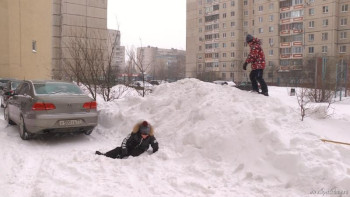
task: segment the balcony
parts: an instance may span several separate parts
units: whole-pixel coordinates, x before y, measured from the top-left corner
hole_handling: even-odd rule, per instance
[[[282,54],[280,55],[280,59],[299,59],[303,58],[303,54],[299,53],[296,53],[292,54]]]
[[[281,48],[284,48],[291,47],[291,42],[281,42],[280,45]]]

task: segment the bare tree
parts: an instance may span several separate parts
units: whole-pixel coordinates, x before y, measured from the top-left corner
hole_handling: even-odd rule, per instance
[[[144,51],[141,44],[140,50],[136,51],[135,50],[134,48],[127,50],[127,55],[129,59],[139,72],[140,74],[141,80],[143,84],[143,87],[141,92],[141,96],[144,97],[146,95],[145,80],[146,82],[145,77],[148,70],[149,70],[150,64],[145,63],[144,60]]]
[[[65,57],[63,60],[63,70],[65,74],[65,78],[74,81],[85,86],[85,87],[96,101],[97,94],[100,93],[105,101],[113,100],[114,96],[112,94],[112,88],[116,83],[116,78],[119,71],[119,66],[115,60],[117,46],[115,43],[119,41],[120,37],[117,33],[114,38],[105,33],[98,33],[94,32],[92,37],[88,38],[82,33],[71,33],[73,34],[64,45],[65,45],[66,51]]]
[[[310,101],[308,96],[308,92],[309,92],[307,88],[300,88],[296,91],[296,95],[297,99],[300,109],[301,121],[303,121],[305,116],[306,116],[307,112],[310,108],[309,105]]]

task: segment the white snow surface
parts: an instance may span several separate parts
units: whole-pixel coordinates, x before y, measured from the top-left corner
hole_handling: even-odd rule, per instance
[[[0,124],[0,197],[110,197],[169,196],[173,197],[194,196],[240,197],[285,196],[295,197],[306,196],[324,196],[312,192],[336,188],[350,196],[350,146],[321,142],[321,138],[346,142],[350,143],[350,100],[345,97],[344,101],[333,103],[334,113],[331,117],[323,118],[316,116],[307,117],[301,122],[296,97],[288,95],[289,88],[283,87],[269,87],[269,97],[251,93],[227,86],[223,86],[192,79],[186,79],[173,83],[162,84],[156,87],[153,93],[143,98],[134,94],[108,103],[98,99],[99,124],[90,136],[81,135],[69,136],[46,136],[27,141],[20,140],[17,126],[9,126],[1,117]],[[148,120],[155,127],[155,136],[159,144],[159,151],[152,155],[152,148],[140,156],[120,160],[94,155],[95,150],[105,152],[119,146],[124,138],[130,133],[135,123],[142,120]]]

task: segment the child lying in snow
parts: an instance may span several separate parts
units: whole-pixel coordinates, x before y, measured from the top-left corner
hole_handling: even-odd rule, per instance
[[[128,156],[138,156],[149,149],[149,145],[151,145],[153,149],[153,153],[155,153],[158,149],[158,143],[155,137],[154,136],[154,132],[153,127],[146,121],[142,121],[144,122],[139,123],[134,126],[133,130],[123,141],[121,147],[116,147],[116,148],[105,153],[101,153],[100,151],[96,151],[96,154],[100,155],[104,155],[113,159],[117,158],[121,159]]]

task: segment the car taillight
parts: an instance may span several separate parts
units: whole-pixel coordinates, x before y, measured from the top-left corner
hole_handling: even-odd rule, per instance
[[[51,110],[56,109],[55,105],[51,103],[47,103],[37,102],[38,103],[34,103],[32,107],[32,110],[37,111],[47,110]]]
[[[88,109],[96,109],[97,107],[97,102],[95,101],[91,101],[93,102],[88,102],[84,103],[83,108]]]

